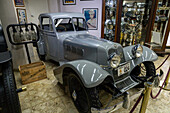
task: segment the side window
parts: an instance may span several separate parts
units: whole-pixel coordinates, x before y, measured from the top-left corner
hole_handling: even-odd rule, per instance
[[[87,30],[87,26],[85,22],[85,19],[81,18],[73,18],[73,21],[76,31],[80,31]]]
[[[48,17],[42,17],[41,21],[42,29],[44,30],[53,31],[52,22],[50,18]]]
[[[77,18],[73,18],[73,22],[76,27],[78,24]]]
[[[55,19],[54,23],[55,25],[56,30],[57,32],[61,32],[74,31],[74,29],[72,23],[71,18],[61,18],[59,19]]]

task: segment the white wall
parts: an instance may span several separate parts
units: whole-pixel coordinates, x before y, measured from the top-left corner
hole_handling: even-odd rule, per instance
[[[18,23],[17,22],[17,21],[15,9],[13,4],[13,0],[0,0],[0,19],[4,30],[6,30],[7,25],[12,24]],[[5,33],[5,34],[7,38],[6,31]]]
[[[39,14],[44,13],[48,13],[49,12],[48,7],[48,0],[24,0],[25,2],[25,6],[27,14],[27,20],[29,24],[31,22],[37,24],[39,23],[38,18]]]
[[[60,0],[60,11],[63,12],[78,12],[82,13],[83,8],[98,8],[98,29],[96,30],[89,30],[89,33],[98,37],[101,37],[101,29],[102,13],[102,0],[85,1],[76,0],[76,5],[63,5],[63,1],[62,3],[63,0]],[[54,7],[56,7],[55,5]]]
[[[48,4],[49,12],[52,13],[60,12],[60,0],[48,0]]]
[[[14,46],[9,43],[6,33],[6,27],[10,24],[14,24],[18,23],[18,21],[16,9],[19,8],[26,9],[27,16],[27,20],[29,23],[32,22],[36,24],[38,24],[38,17],[40,13],[48,13],[48,0],[24,0],[25,4],[25,7],[15,7],[14,2],[14,0],[0,0],[0,19],[3,26],[4,31],[6,36],[4,37],[6,37],[9,49],[12,51],[12,57],[13,61],[14,69],[18,69],[19,64],[20,65],[23,65],[27,63],[27,56],[25,51],[25,47],[21,46]],[[30,54],[31,58],[33,55],[31,52],[33,51],[31,49]],[[30,46],[29,49],[31,48]]]
[[[13,65],[14,69],[18,69],[18,66],[21,65],[26,64],[27,62],[26,58],[27,58],[25,53],[25,49],[21,46],[14,46],[10,44],[7,37],[6,28],[9,24],[16,24],[17,22],[17,18],[16,9],[14,4],[14,0],[0,0],[0,18],[3,28],[7,42],[8,46],[12,53]]]
[[[0,0],[0,18],[3,29],[5,35],[5,39],[6,38],[9,49],[11,49],[11,47],[7,37],[6,28],[9,24],[16,24],[17,23],[17,19],[15,10],[14,5],[14,0]]]

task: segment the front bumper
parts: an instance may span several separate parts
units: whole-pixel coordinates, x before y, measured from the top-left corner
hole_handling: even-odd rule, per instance
[[[126,101],[122,101],[112,106],[101,109],[93,108],[91,108],[91,112],[94,113],[111,113],[117,110],[123,106],[123,103]],[[160,70],[160,73],[155,76],[154,79],[153,85],[156,87],[158,87],[160,83],[160,81],[163,77],[164,74],[162,70]],[[140,96],[143,91],[143,89],[139,89],[141,90],[131,96],[130,99],[130,101],[132,101]],[[148,79],[150,79],[149,77]]]
[[[91,112],[94,113],[110,113],[115,111],[122,107],[122,106],[124,102],[125,101],[122,101],[112,106],[101,109],[93,108],[91,108]],[[130,99],[130,101],[132,101],[140,96],[143,90],[141,90],[131,96]]]

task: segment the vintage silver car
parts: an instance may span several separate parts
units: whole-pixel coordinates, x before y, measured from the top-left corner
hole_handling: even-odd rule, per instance
[[[157,56],[155,52],[144,46],[136,45],[130,46],[123,48],[120,44],[103,39],[99,38],[89,34],[86,22],[83,14],[79,13],[48,13],[46,14],[40,14],[39,19],[40,23],[39,27],[40,31],[40,39],[38,43],[38,47],[39,55],[42,60],[47,59],[51,59],[60,63],[60,66],[54,70],[54,73],[59,82],[60,83],[65,86],[75,105],[79,112],[84,112],[82,113],[91,112],[91,108],[99,110],[102,106],[100,99],[99,93],[102,89],[108,92],[113,96],[113,99],[124,94],[127,94],[127,90],[136,86],[142,86],[145,81],[153,81],[153,77],[155,76],[155,67],[153,61],[157,60]]]

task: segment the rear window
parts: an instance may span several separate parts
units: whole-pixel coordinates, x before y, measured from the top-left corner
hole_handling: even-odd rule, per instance
[[[73,18],[73,21],[76,31],[80,31],[87,30],[87,26],[84,18]]]
[[[50,18],[48,17],[42,17],[41,20],[42,29],[44,30],[53,31],[52,22]]]

